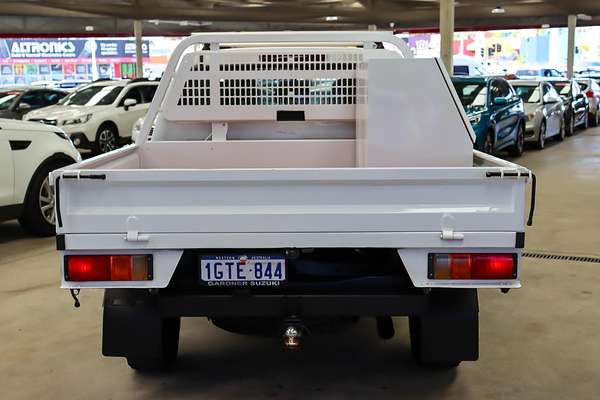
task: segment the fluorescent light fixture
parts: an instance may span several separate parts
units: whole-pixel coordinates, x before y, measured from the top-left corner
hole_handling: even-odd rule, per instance
[[[500,6],[498,6],[491,10],[492,15],[493,14],[501,14],[505,13],[505,9],[502,7]]]
[[[326,15],[325,20],[329,22],[334,21],[336,21],[340,18],[337,16],[327,16]]]
[[[90,32],[94,31],[94,26],[88,25],[84,27],[85,31]]]
[[[580,13],[581,14],[577,14],[577,19],[581,20],[588,21],[592,20],[592,16],[586,14]]]
[[[545,23],[547,24],[543,24],[542,23],[541,28],[547,29],[548,28],[550,28],[550,24]]]

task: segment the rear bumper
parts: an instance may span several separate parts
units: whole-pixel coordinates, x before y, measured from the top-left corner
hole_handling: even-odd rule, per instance
[[[291,317],[301,321],[309,321],[311,317],[370,316],[410,316],[412,346],[419,352],[420,360],[433,362],[448,361],[476,360],[478,356],[478,308],[477,291],[473,289],[461,290],[436,289],[427,294],[421,291],[410,294],[375,296],[320,295],[316,296],[267,296],[257,295],[244,297],[203,295],[195,297],[185,296],[169,297],[160,293],[153,295],[147,291],[117,289],[105,291],[103,320],[102,351],[104,356],[137,357],[160,356],[163,348],[163,321],[172,321],[182,316],[204,316],[242,321],[248,317],[255,317],[261,325],[280,318],[282,322]]]
[[[420,315],[426,312],[428,308],[427,296],[420,290],[410,294],[384,295],[257,295],[244,296],[220,295],[159,296],[157,300],[161,316],[168,317],[195,317],[199,316],[222,317],[282,317],[293,315],[308,317],[337,316],[375,316],[379,315],[402,316]]]

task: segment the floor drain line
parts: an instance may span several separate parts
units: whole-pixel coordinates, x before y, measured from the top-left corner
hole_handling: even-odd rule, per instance
[[[522,255],[523,257],[532,258],[552,260],[568,261],[590,263],[600,263],[600,257],[581,256],[575,255],[568,255],[547,253],[531,252],[523,252]]]

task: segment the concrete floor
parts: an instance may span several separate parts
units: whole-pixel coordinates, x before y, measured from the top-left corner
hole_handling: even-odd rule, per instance
[[[317,337],[300,352],[291,354],[281,351],[279,341],[241,336],[221,331],[203,319],[183,319],[179,362],[175,372],[143,376],[129,369],[123,359],[103,358],[100,352],[101,291],[85,290],[81,294],[82,308],[74,309],[68,292],[59,289],[58,255],[54,249],[54,239],[28,238],[13,221],[0,225],[0,399],[75,399],[188,398],[216,399],[248,398],[300,399],[363,398],[488,399],[597,399],[600,391],[600,264],[523,259],[523,288],[504,295],[495,290],[480,292],[480,361],[464,363],[454,371],[432,371],[417,367],[410,358],[406,319],[395,320],[397,336],[389,341],[378,340],[373,321],[364,320],[343,334]],[[530,150],[517,161],[535,170],[539,179],[538,198],[535,226],[527,231],[527,249],[600,256],[600,128],[581,132],[562,143],[550,143],[544,151]]]

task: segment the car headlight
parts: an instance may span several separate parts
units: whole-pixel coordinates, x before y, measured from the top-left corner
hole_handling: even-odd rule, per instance
[[[71,141],[70,140],[70,138],[62,131],[54,131],[55,134],[62,139]]]
[[[478,124],[481,120],[481,114],[477,114],[475,115],[469,116],[469,122],[472,124]]]
[[[89,113],[91,114],[88,114],[71,119],[68,119],[63,121],[62,125],[66,125],[81,124],[88,122],[91,118],[93,114]]]

